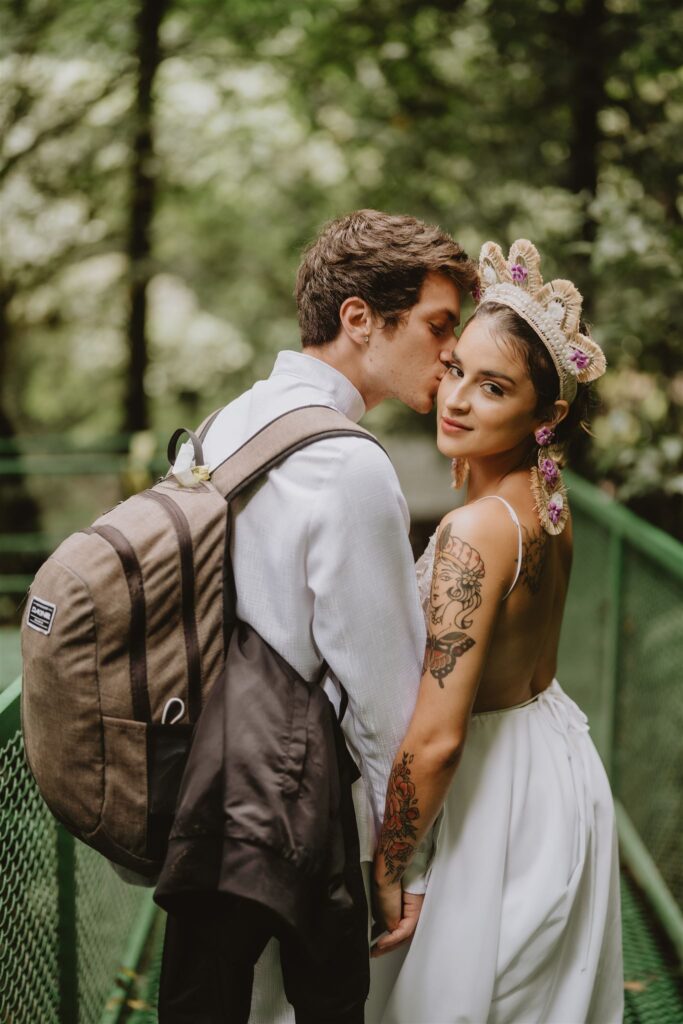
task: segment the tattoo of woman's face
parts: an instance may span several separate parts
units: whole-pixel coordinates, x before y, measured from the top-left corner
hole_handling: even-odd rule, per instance
[[[432,583],[431,621],[433,625],[442,625],[447,615],[450,623],[462,629],[468,629],[473,623],[472,615],[481,605],[481,585],[486,571],[480,554],[464,541],[452,534],[451,525],[447,524],[438,539],[434,572]]]
[[[461,539],[453,535],[451,525],[447,524],[438,536],[431,590],[430,609],[430,622],[432,629],[428,636],[423,667],[423,674],[429,671],[443,689],[443,679],[450,674],[459,658],[476,644],[473,638],[467,633],[482,602],[481,589],[485,573],[484,562],[479,552]]]

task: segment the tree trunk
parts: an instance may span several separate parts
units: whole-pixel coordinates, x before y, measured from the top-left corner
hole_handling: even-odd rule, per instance
[[[3,498],[0,504],[0,534],[35,533],[40,530],[40,513],[37,503],[28,491],[24,474],[17,472],[0,478]],[[5,385],[0,391],[0,439],[3,443],[0,457],[6,458],[14,450],[15,429],[5,403],[5,393],[11,335],[11,328],[7,314],[7,308],[11,295],[11,289],[4,288],[0,282],[0,383]],[[35,573],[41,560],[37,555],[13,551],[0,551],[0,570],[2,574],[17,575]],[[0,622],[14,621],[19,600],[17,595],[0,595]]]
[[[140,0],[136,21],[136,46],[137,72],[134,134],[131,175],[130,218],[128,239],[129,287],[128,343],[129,357],[127,374],[124,429],[129,432],[147,429],[149,422],[147,399],[144,387],[144,377],[148,362],[146,326],[147,314],[147,288],[151,275],[151,233],[156,194],[156,171],[154,165],[154,132],[153,87],[160,60],[159,30],[170,0]]]
[[[568,52],[572,55],[571,93],[569,99],[572,124],[568,187],[575,193],[587,193],[589,200],[595,195],[598,181],[600,132],[599,123],[599,112],[605,101],[606,58],[604,34],[605,13],[605,0],[584,0],[582,9],[568,18],[569,38]],[[586,208],[582,229],[583,240],[594,242],[597,225]]]

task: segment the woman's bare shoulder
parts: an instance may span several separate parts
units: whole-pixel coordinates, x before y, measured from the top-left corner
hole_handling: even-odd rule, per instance
[[[437,531],[437,539],[447,528],[452,532],[460,532],[477,540],[487,542],[495,538],[499,532],[497,528],[503,521],[512,522],[509,513],[501,500],[487,500],[494,497],[489,495],[487,499],[481,499],[458,507],[450,511],[442,518]]]
[[[500,581],[503,592],[508,588],[514,575],[518,552],[518,530],[503,502],[496,500],[481,500],[458,507],[446,514],[439,525],[436,542],[436,556],[437,562],[441,552],[456,548],[470,559],[470,551],[490,569],[492,578]]]

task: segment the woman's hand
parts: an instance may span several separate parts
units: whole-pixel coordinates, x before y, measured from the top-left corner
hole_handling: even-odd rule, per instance
[[[376,958],[392,951],[411,939],[415,931],[424,899],[424,895],[402,892],[399,882],[388,886],[378,886],[376,894],[378,907],[386,903],[388,907],[388,913],[395,913],[396,897],[395,889],[398,888],[400,914],[393,927],[389,927],[388,918],[383,918],[387,924],[388,932],[380,937],[371,950],[371,957]],[[380,893],[380,888],[387,891]]]

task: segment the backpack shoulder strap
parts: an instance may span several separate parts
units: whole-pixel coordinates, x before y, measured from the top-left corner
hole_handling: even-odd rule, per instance
[[[217,417],[224,407],[221,406],[204,419],[195,432],[200,442],[203,442],[210,428]]]
[[[270,422],[249,439],[211,473],[212,483],[225,498],[229,502],[261,475],[282,462],[291,454],[321,439],[340,436],[353,436],[366,438],[383,449],[381,444],[370,432],[360,427],[337,410],[321,405],[309,405],[289,411]]]

